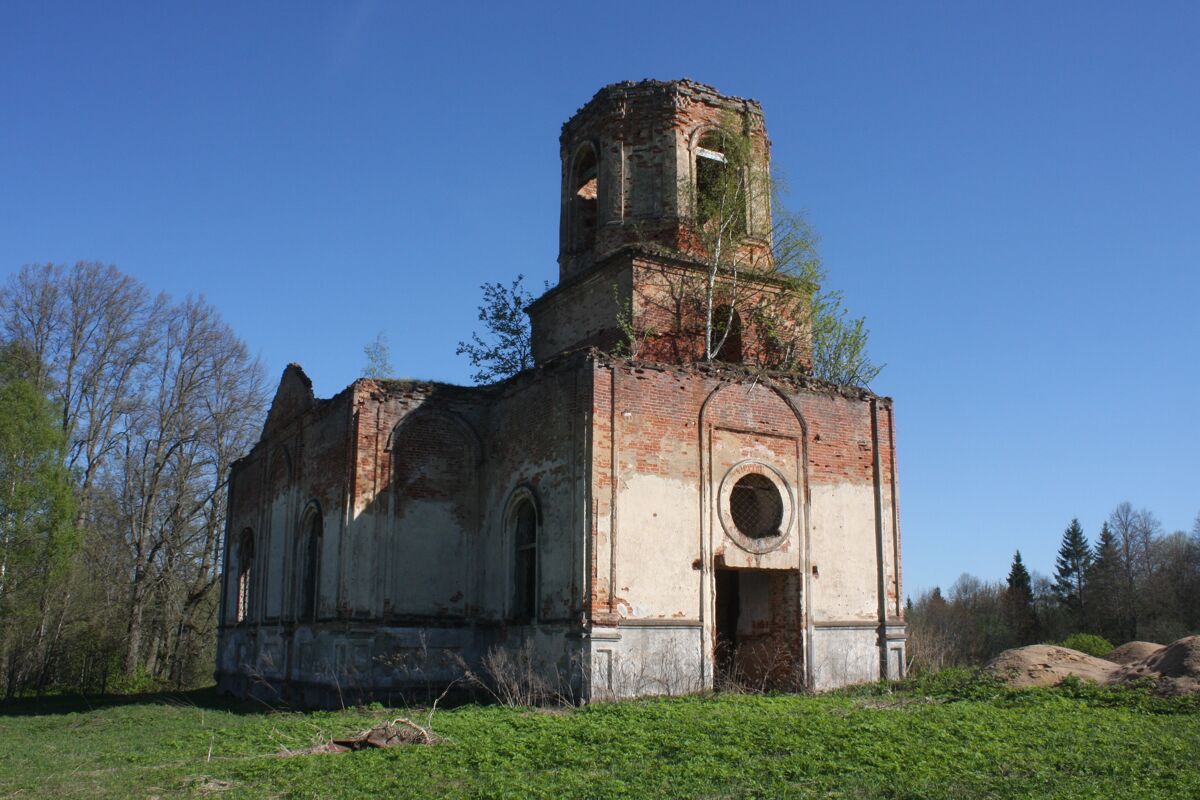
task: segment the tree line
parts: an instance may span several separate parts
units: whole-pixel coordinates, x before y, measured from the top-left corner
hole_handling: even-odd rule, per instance
[[[1008,648],[1043,642],[1059,642],[1075,634],[1090,634],[1115,644],[1138,640],[1165,644],[1200,631],[1200,513],[1190,532],[1180,530],[1167,533],[1153,512],[1122,502],[1103,523],[1095,541],[1090,543],[1078,519],[1073,519],[1063,533],[1052,576],[1030,573],[1019,552],[1015,552],[1006,581],[988,582],[964,573],[944,595],[938,586],[907,602],[910,654],[916,667],[928,669],[981,663]]]
[[[106,691],[166,685],[187,686],[208,680],[212,670],[229,466],[256,441],[265,401],[264,369],[234,332],[201,297],[172,301],[112,266],[82,262],[70,267],[50,264],[26,266],[0,290],[0,689],[7,696],[53,690]]]

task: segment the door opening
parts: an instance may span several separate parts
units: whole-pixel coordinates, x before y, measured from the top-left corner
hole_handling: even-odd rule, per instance
[[[736,672],[737,626],[740,612],[739,599],[739,572],[727,569],[716,569],[716,631],[714,651],[716,689],[730,686]]]
[[[716,572],[714,663],[715,689],[766,690],[770,689],[795,690],[803,687],[802,636],[799,572],[791,570],[738,570],[718,568]]]

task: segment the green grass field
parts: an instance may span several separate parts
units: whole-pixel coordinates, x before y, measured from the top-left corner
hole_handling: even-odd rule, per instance
[[[432,722],[442,744],[292,757],[281,755],[403,713],[424,722],[424,714],[379,709],[300,713],[229,704],[210,691],[86,701],[61,697],[0,708],[0,798],[21,797],[470,797],[639,798],[662,797],[993,798],[1200,798],[1200,702],[1162,701],[1135,690],[1116,691],[1077,686],[1054,690],[1008,691],[957,675],[895,691],[880,686],[827,696],[714,696],[608,704],[567,711],[542,711],[474,706],[438,711]]]

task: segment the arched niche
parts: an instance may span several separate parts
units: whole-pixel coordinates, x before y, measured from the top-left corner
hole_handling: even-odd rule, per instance
[[[387,444],[390,466],[386,501],[378,507],[387,509],[386,541],[382,545],[388,555],[382,602],[393,613],[403,615],[459,615],[467,603],[467,560],[474,557],[467,545],[477,534],[480,452],[479,441],[472,428],[458,415],[438,409],[421,409],[409,414],[394,427]]]

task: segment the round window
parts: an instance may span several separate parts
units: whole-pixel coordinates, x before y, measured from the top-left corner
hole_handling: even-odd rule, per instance
[[[748,459],[731,466],[723,478],[718,492],[716,512],[725,533],[741,548],[751,553],[766,553],[783,546],[795,524],[796,509],[794,496],[784,476],[775,468],[762,462]]]
[[[738,479],[730,491],[729,500],[729,512],[736,529],[746,537],[757,540],[778,536],[782,527],[784,514],[784,501],[777,486],[767,476],[757,473],[749,473]]]

